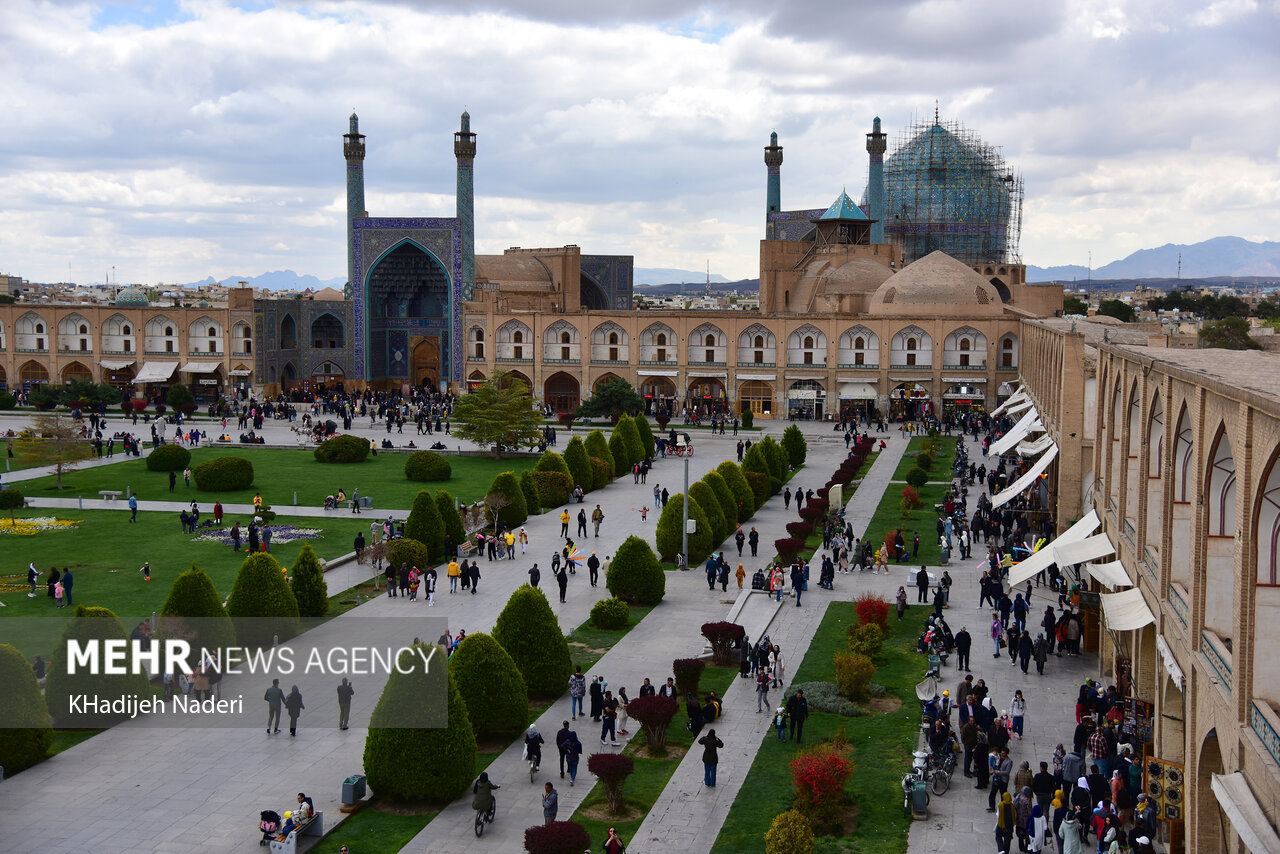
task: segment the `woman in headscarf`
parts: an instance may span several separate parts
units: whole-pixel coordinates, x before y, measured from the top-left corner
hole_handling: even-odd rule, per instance
[[[1026,850],[1026,842],[1025,829],[1032,816],[1032,809],[1035,803],[1033,793],[1030,787],[1022,787],[1018,792],[1017,796],[1012,799],[1015,810],[1015,830],[1018,836],[1021,850]]]
[[[1112,801],[1113,809],[1118,814],[1123,825],[1127,825],[1131,820],[1133,800],[1126,781],[1124,772],[1115,770],[1111,781]]]
[[[1004,792],[997,808],[997,817],[995,831],[997,850],[1003,852],[1009,852],[1016,820],[1016,815],[1012,799],[1008,792]]]
[[[1045,848],[1047,840],[1048,820],[1044,817],[1040,806],[1036,803],[1032,808],[1032,813],[1027,823],[1024,827],[1027,838],[1027,850],[1031,852],[1040,852]]]
[[[1051,805],[1050,828],[1057,839],[1058,847],[1061,850],[1063,837],[1062,824],[1069,812],[1069,808],[1063,790],[1059,789],[1055,793]]]
[[[1073,811],[1068,811],[1061,824],[1061,854],[1086,854],[1085,840],[1079,820]]]
[[[1071,808],[1081,810],[1083,814],[1087,815],[1091,811],[1093,806],[1087,780],[1083,775],[1078,780],[1076,785],[1071,794],[1070,801]]]

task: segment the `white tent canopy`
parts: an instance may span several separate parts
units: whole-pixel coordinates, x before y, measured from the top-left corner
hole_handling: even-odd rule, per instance
[[[199,374],[203,374],[214,373],[221,367],[221,363],[215,362],[189,362],[182,367],[182,371],[186,373]]]
[[[136,384],[142,384],[152,382],[163,382],[168,381],[180,363],[176,362],[146,362],[132,381]]]
[[[1029,409],[1035,409],[1033,404],[1029,399],[1025,399],[1020,402],[1009,407],[1005,414],[1011,417],[1019,415]]]
[[[1106,629],[1113,631],[1123,631],[1140,629],[1154,622],[1154,615],[1148,606],[1140,589],[1135,588],[1121,592],[1100,595],[1102,609],[1106,619]]]
[[[1091,510],[1088,514],[1065,531],[1058,537],[1027,558],[1010,569],[1008,579],[1009,585],[1018,585],[1042,571],[1054,562],[1054,547],[1080,541],[1091,535],[1100,526],[1100,520],[1095,510]]]
[[[1133,587],[1134,585],[1130,578],[1129,574],[1121,562],[1117,560],[1106,563],[1088,563],[1085,568],[1088,575],[1110,589],[1117,589],[1121,587]]]
[[[126,369],[134,364],[135,360],[122,360],[102,359],[99,363],[102,368],[109,371]]]
[[[998,457],[1018,444],[1030,431],[1039,418],[1038,413],[1031,407],[1011,429],[998,439],[991,443],[988,451],[990,455]]]
[[[1021,384],[1013,394],[991,412],[992,417],[997,416],[1010,406],[1016,405],[1026,400],[1027,396]]]
[[[992,508],[998,508],[1030,487],[1039,476],[1044,472],[1057,456],[1058,450],[1056,444],[1034,463],[1029,470],[1003,491],[992,497]]]
[[[1052,446],[1057,447],[1051,436],[1046,434],[1034,440],[1021,442],[1016,449],[1017,453],[1022,457],[1036,456]]]
[[[1251,791],[1243,774],[1236,772],[1223,775],[1214,774],[1211,778],[1211,787],[1220,806],[1244,845],[1252,852],[1280,852],[1280,838],[1267,821],[1264,810]]]
[[[1061,567],[1093,561],[1116,552],[1114,545],[1106,534],[1102,533],[1077,542],[1054,547],[1055,562]]]
[[[1180,689],[1185,681],[1185,676],[1170,647],[1163,635],[1156,635],[1156,648],[1163,660],[1166,670]]]

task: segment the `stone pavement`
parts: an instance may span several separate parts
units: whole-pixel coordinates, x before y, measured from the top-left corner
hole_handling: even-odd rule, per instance
[[[103,733],[1,784],[6,808],[0,812],[0,850],[22,850],[38,839],[42,852],[222,851],[244,848],[257,842],[257,811],[282,807],[297,790],[309,792],[331,827],[338,818],[341,779],[361,769],[363,733],[383,680],[361,678],[348,732],[336,730],[335,677],[318,684],[299,684],[307,703],[297,739],[268,737],[254,729],[167,728],[150,719],[137,719]],[[531,553],[513,562],[483,562],[479,596],[438,594],[436,606],[379,597],[315,629],[290,644],[301,650],[356,644],[374,646],[406,643],[402,626],[376,618],[412,614],[448,617],[450,630],[487,631],[537,555],[549,556],[559,543],[557,514],[549,513],[530,520]],[[727,613],[723,595],[699,591],[700,572],[672,576],[666,603],[656,610],[651,637],[669,645],[659,657],[636,641],[596,666],[615,685],[627,684],[635,696],[641,677],[662,678],[671,658],[702,649],[698,628],[705,614]],[[671,458],[658,461],[648,484],[637,486],[624,478],[589,496],[606,513],[601,538],[583,540],[582,547],[608,554],[630,533],[656,523],[656,512],[643,524],[636,510],[651,500],[655,482],[675,492],[683,488],[683,462]],[[531,786],[524,800],[504,798],[513,815],[485,835],[485,846],[517,851],[524,826],[541,816]],[[608,595],[604,587],[591,588],[582,572],[571,578],[566,605],[552,596],[553,607],[566,631],[584,622],[593,602]],[[843,454],[843,446],[825,424],[808,428],[815,489]],[[691,481],[733,454],[734,437],[714,438],[701,431],[694,435],[699,452],[689,463]],[[247,677],[226,676],[221,689],[225,698],[243,694],[251,714],[261,710],[258,698],[265,686]],[[780,536],[789,515],[775,509],[776,499],[754,520],[765,544]],[[510,751],[491,766],[496,779],[520,779],[518,752]],[[351,565],[328,579],[333,592],[364,571]],[[74,805],[49,821],[50,803]],[[554,724],[563,718],[565,708],[555,708],[546,720]],[[785,425],[772,423],[767,429],[777,437]],[[458,830],[438,819],[439,832]],[[469,816],[461,829],[471,833]],[[574,808],[566,797],[565,815]],[[586,785],[569,791],[586,793]]]

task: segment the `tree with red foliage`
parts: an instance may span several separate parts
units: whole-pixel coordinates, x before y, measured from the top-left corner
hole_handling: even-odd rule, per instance
[[[689,693],[697,695],[701,676],[706,666],[706,662],[699,658],[684,658],[672,660],[672,671],[678,693],[682,696]]]
[[[626,708],[630,717],[640,722],[646,737],[647,747],[650,754],[661,755],[666,753],[667,732],[679,706],[674,698],[651,695],[633,698]]]
[[[567,821],[557,821],[527,828],[525,832],[525,850],[531,854],[581,854],[591,846],[590,834],[578,823]]]
[[[740,625],[724,621],[702,624],[701,633],[711,643],[715,663],[721,665],[729,665],[734,663],[734,657],[733,650],[742,640],[745,635],[745,629]]]
[[[631,757],[620,754],[606,753],[595,753],[588,758],[588,770],[599,779],[605,791],[611,814],[621,814],[625,806],[623,794],[623,787],[625,780],[634,770],[634,761]]]
[[[854,770],[854,765],[847,757],[847,745],[824,743],[815,749],[806,751],[792,760],[789,765],[792,775],[798,809],[812,818],[822,820],[832,818],[846,800],[845,787]]]
[[[864,625],[873,623],[880,626],[887,634],[889,623],[889,602],[879,595],[865,592],[854,600],[855,609],[860,625]]]

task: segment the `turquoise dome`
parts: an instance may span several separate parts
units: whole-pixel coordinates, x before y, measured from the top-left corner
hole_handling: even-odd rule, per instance
[[[115,304],[119,306],[146,306],[149,302],[148,296],[144,290],[133,286],[128,286],[117,293],[115,300]]]

